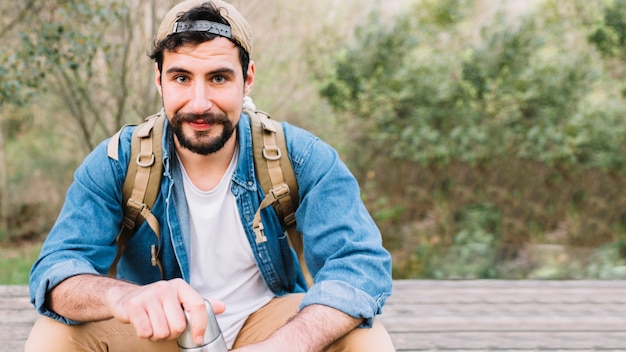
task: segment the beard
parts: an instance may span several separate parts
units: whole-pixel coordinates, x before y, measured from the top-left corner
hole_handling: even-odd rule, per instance
[[[171,118],[171,124],[173,132],[177,139],[181,147],[187,149],[196,154],[205,155],[211,154],[221,150],[234,133],[235,127],[225,114],[220,114],[208,113],[202,114],[182,113],[178,112]],[[221,135],[212,137],[209,135],[210,131],[194,131],[192,135],[185,134],[182,127],[185,122],[193,122],[202,120],[209,124],[218,125],[222,125],[223,129]]]

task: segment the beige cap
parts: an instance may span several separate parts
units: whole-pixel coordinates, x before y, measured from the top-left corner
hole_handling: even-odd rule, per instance
[[[231,37],[241,44],[243,48],[251,57],[252,49],[252,33],[251,28],[246,20],[233,5],[220,0],[187,0],[178,4],[168,11],[160,25],[155,41],[157,43],[163,41],[167,36],[175,31],[176,22],[182,14],[193,8],[198,7],[207,2],[213,3],[220,11],[220,14],[230,23],[230,35],[224,35],[221,28],[214,33],[222,36]]]

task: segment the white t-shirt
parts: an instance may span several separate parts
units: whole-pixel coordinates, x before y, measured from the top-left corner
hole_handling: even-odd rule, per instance
[[[190,214],[190,285],[207,299],[215,299],[223,301],[226,306],[226,311],[216,316],[228,346],[230,349],[238,333],[249,315],[270,301],[274,296],[264,283],[256,263],[241,222],[235,198],[230,190],[232,177],[237,163],[237,150],[227,170],[218,186],[209,191],[202,191],[195,187],[183,167],[183,183]]]

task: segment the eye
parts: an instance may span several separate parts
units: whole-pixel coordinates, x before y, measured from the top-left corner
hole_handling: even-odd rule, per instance
[[[216,83],[219,84],[225,83],[227,80],[225,76],[217,75],[218,76],[214,76],[212,80]]]
[[[180,84],[183,84],[188,82],[188,78],[187,77],[182,75],[179,75],[174,77],[174,81]]]

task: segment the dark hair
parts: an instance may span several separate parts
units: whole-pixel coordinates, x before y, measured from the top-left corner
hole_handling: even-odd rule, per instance
[[[201,31],[186,31],[188,32],[174,33],[169,35],[161,41],[154,41],[152,50],[147,55],[155,61],[160,72],[162,71],[163,59],[163,51],[175,51],[180,48],[188,45],[195,46],[214,39],[219,36],[212,33]],[[205,20],[230,25],[228,21],[221,16],[219,9],[214,6],[214,4],[207,2],[186,12],[179,17],[178,21],[181,22],[197,20]],[[233,42],[238,49],[240,62],[242,67],[243,77],[244,82],[247,78],[247,71],[250,59],[249,54],[235,38],[226,38]]]

